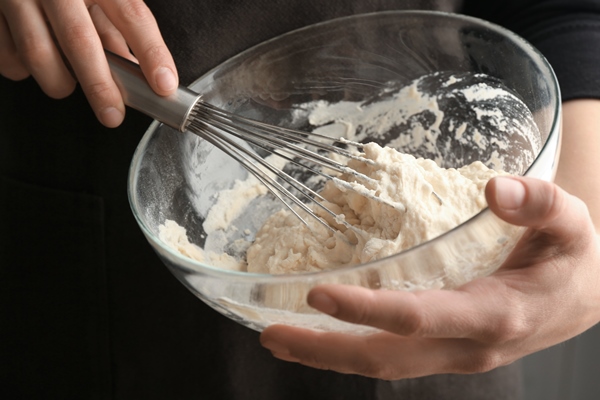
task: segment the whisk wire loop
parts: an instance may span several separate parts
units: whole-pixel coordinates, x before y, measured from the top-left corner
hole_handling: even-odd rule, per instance
[[[356,229],[320,202],[326,200],[313,190],[294,178],[275,167],[257,154],[229,137],[217,128],[201,120],[193,120],[189,126],[189,130],[206,140],[238,162],[249,172],[253,175],[304,224],[310,228],[310,226],[285,199],[289,200],[333,233],[338,233],[326,220],[314,213],[312,209],[303,202],[269,174],[266,171],[281,179],[295,189],[307,199],[313,202],[338,222],[350,229]]]
[[[298,162],[294,157],[299,158],[340,173],[345,173],[366,182],[372,181],[372,179],[328,157],[296,144],[300,143],[338,154],[347,158],[355,159],[368,164],[374,164],[373,160],[368,159],[330,144],[312,140],[309,136],[314,134],[286,128],[279,128],[264,123],[227,112],[200,100],[189,116],[193,119],[200,119],[228,133],[255,145],[267,151],[280,154],[285,153],[292,157],[287,160],[305,168],[310,168]],[[344,143],[338,139],[318,134],[320,138],[329,140],[334,143]],[[310,171],[319,174],[329,179],[329,175],[317,170]],[[357,146],[363,146],[358,143],[352,143]]]
[[[332,181],[341,190],[358,192],[362,196],[402,211],[407,211],[402,203],[387,201],[378,196],[376,192],[366,187],[376,184],[373,179],[335,160],[304,147],[308,146],[334,153],[372,165],[376,162],[363,157],[359,154],[335,146],[336,143],[362,147],[360,143],[335,138],[320,134],[294,130],[289,128],[277,127],[258,121],[231,113],[198,99],[189,115],[189,122],[186,128],[211,143],[237,161],[261,182],[299,218],[305,225],[309,226],[287,201],[290,201],[331,231],[337,232],[327,221],[316,213],[274,177],[278,178],[332,217],[334,221],[357,233],[361,233],[345,220],[342,215],[338,215],[323,204],[326,200],[316,192],[295,178],[273,165],[248,147],[233,139],[236,138],[301,167],[304,170]],[[324,172],[316,167],[325,168],[343,174],[349,175],[367,185],[353,184]],[[327,143],[312,139],[311,136],[330,141]]]

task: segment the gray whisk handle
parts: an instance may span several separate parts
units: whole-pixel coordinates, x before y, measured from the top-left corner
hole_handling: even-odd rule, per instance
[[[138,65],[109,51],[105,51],[112,76],[120,90],[126,105],[139,111],[171,127],[183,132],[187,129],[189,114],[200,97],[200,95],[183,86],[179,87],[176,92],[169,96],[161,96],[155,93],[149,85]]]

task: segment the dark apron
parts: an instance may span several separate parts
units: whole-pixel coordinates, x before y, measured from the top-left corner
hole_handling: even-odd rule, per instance
[[[32,79],[16,83],[0,78],[0,399],[265,399],[516,399],[520,389],[520,374],[517,365],[475,376],[446,375],[390,382],[317,370],[276,360],[259,345],[257,333],[226,319],[195,298],[166,270],[143,237],[131,213],[126,194],[127,171],[134,149],[152,120],[131,110],[120,128],[108,131],[98,123],[80,91],[61,101],[46,98]],[[182,82],[188,84],[217,64],[252,45],[295,28],[326,19],[361,12],[418,6],[419,1],[349,1],[265,0],[245,1],[209,0],[172,1],[156,0],[147,2],[154,12],[179,68]]]

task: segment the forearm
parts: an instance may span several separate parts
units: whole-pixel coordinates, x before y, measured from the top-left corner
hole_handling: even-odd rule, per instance
[[[556,183],[569,192],[583,200],[587,205],[592,218],[596,227],[596,231],[600,233],[600,177],[596,174],[600,169],[600,100],[591,99],[566,101],[563,105],[563,130],[561,155],[556,179]]]

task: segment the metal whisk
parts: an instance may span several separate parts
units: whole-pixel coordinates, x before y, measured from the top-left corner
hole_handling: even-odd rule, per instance
[[[360,143],[330,137],[325,135],[274,126],[228,112],[203,101],[201,95],[181,85],[173,95],[166,97],[159,96],[151,89],[137,64],[107,51],[107,57],[112,74],[123,95],[125,104],[181,132],[189,131],[203,138],[237,161],[260,181],[304,223],[309,225],[290,204],[294,204],[333,232],[337,231],[278,180],[286,183],[304,198],[314,203],[338,222],[353,230],[355,229],[342,218],[322,204],[325,199],[312,189],[283,171],[275,167],[249,148],[240,144],[237,138],[284,159],[328,180],[332,180],[340,187],[350,190],[356,190],[354,185],[324,172],[321,168],[351,175],[358,181],[367,185],[374,180],[338,162],[317,152],[321,149],[370,164],[375,162],[335,145],[340,144],[361,147]],[[385,201],[367,190],[358,192],[362,195],[400,210],[405,211],[404,205]],[[313,147],[318,151],[307,150],[306,145]]]

